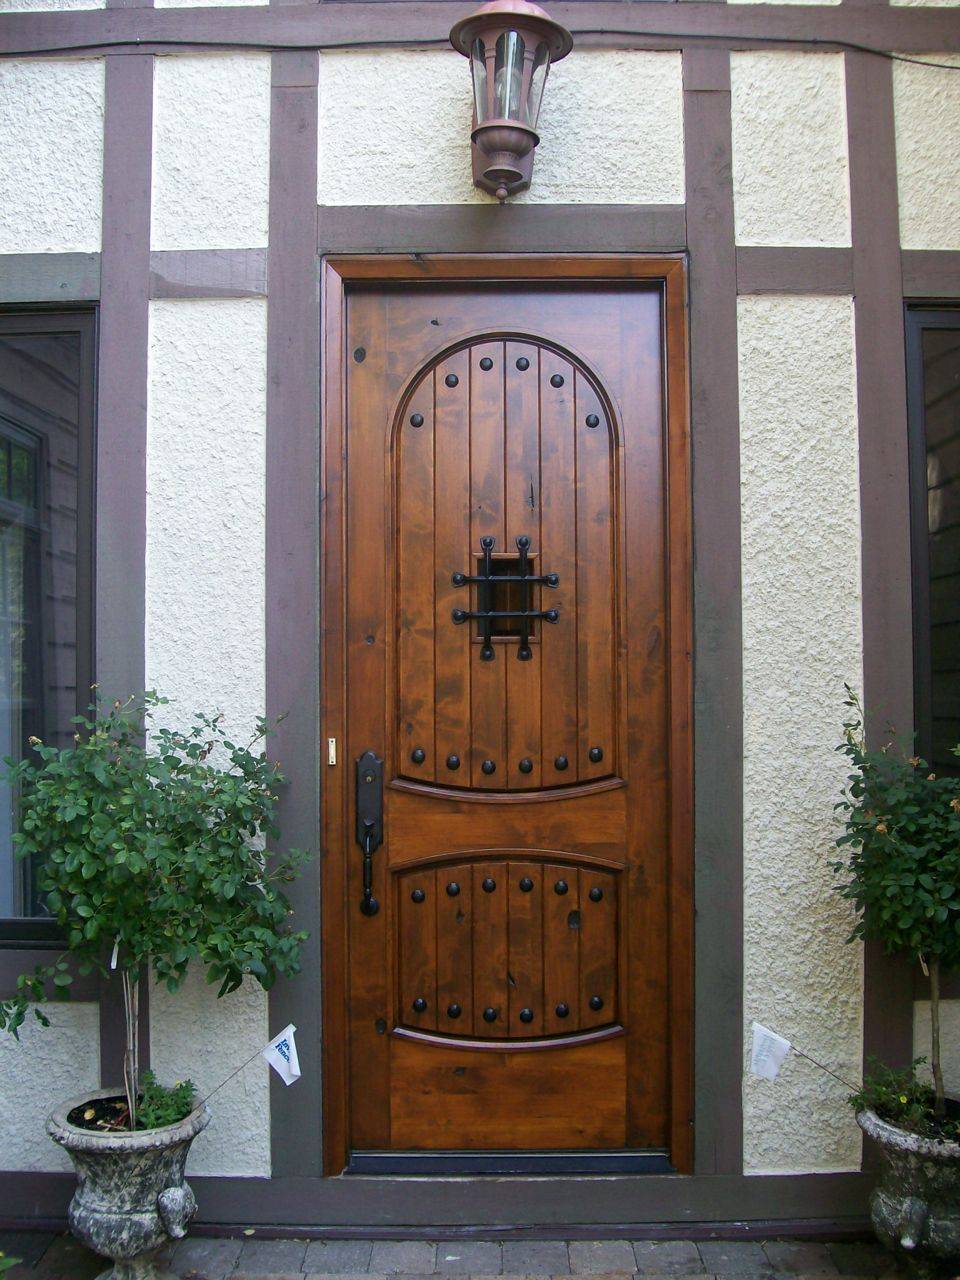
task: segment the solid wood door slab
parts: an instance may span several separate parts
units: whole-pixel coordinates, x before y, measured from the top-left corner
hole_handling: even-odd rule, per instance
[[[407,268],[416,284],[346,288],[342,340],[327,349],[345,364],[327,383],[326,413],[333,417],[324,472],[328,489],[327,570],[325,711],[341,707],[345,763],[372,749],[385,761],[384,843],[374,856],[375,917],[359,914],[361,866],[346,769],[325,780],[338,812],[329,817],[324,926],[337,934],[337,897],[346,912],[345,965],[346,1065],[337,1079],[350,1082],[343,1144],[359,1150],[520,1150],[660,1148],[674,1142],[676,1167],[684,1168],[685,1092],[688,998],[671,986],[671,964],[688,981],[689,878],[671,762],[685,742],[673,714],[689,697],[688,650],[676,628],[686,626],[686,569],[672,565],[670,547],[684,547],[686,434],[676,369],[683,357],[682,270],[677,262],[628,262],[620,272],[603,262],[582,281],[443,282],[441,277],[477,266]],[[342,297],[343,275],[363,278],[363,264],[340,264],[327,275],[327,291]],[[539,614],[557,600],[557,624]],[[384,271],[403,276],[403,264],[389,259]]]
[[[390,1098],[392,1136],[397,1149],[454,1150],[621,1149],[625,1144],[625,1037],[619,1037],[565,1049],[553,1048],[536,1053],[501,1054],[423,1045],[402,1039],[393,1041],[394,1084]]]

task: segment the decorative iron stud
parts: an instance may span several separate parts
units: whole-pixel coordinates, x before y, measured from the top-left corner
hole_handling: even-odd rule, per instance
[[[568,758],[564,755],[558,755],[555,759],[554,764],[557,771],[565,771],[568,767],[569,763]]]
[[[496,883],[494,879],[490,877],[486,877],[482,882],[482,890],[487,893],[492,893],[496,887]]]
[[[419,765],[425,761],[425,753],[424,749],[417,747],[411,753],[411,760],[414,764]]]
[[[592,413],[587,415],[586,420],[586,424],[588,428],[595,429],[599,424],[600,419],[597,414]]]
[[[521,356],[516,360],[516,368],[521,371],[525,371],[529,368],[530,362],[527,357]]]
[[[448,896],[455,897],[460,894],[460,885],[456,882],[451,882],[447,884],[446,889]]]
[[[590,748],[589,753],[589,758],[592,763],[600,763],[603,759],[603,748],[596,746]]]
[[[601,901],[603,897],[603,890],[599,887],[595,886],[589,890],[589,896],[590,900],[596,903]]]
[[[561,388],[564,384],[564,377],[558,373],[556,373],[550,377],[550,384],[555,388]]]
[[[534,888],[533,881],[530,877],[524,876],[519,880],[519,886],[522,892],[529,892]]]
[[[533,766],[533,761],[529,758],[522,758],[519,763],[519,771],[524,774],[528,774],[532,772]]]
[[[451,1003],[447,1008],[447,1016],[452,1019],[459,1018],[462,1012],[462,1008],[460,1004],[456,1003]]]
[[[491,1023],[495,1021],[498,1015],[498,1011],[492,1007],[488,1007],[483,1010],[483,1017],[486,1022]]]
[[[449,770],[454,771],[458,770],[461,762],[459,756],[455,754],[449,754],[446,760],[446,765]]]
[[[485,759],[481,765],[481,769],[484,774],[489,776],[496,772],[496,763],[490,759]]]
[[[569,1006],[566,1002],[561,1002],[556,1005],[555,1012],[557,1017],[562,1018],[566,1018],[569,1014],[570,1011]]]
[[[481,370],[488,371],[493,368],[493,360],[489,357],[483,357],[479,363]]]
[[[519,1017],[521,1022],[526,1023],[532,1022],[534,1015],[533,1010],[527,1007],[520,1010]]]
[[[425,1012],[427,1008],[427,1002],[425,998],[421,997],[417,997],[413,1002],[412,1006],[414,1011],[419,1014]]]
[[[556,894],[562,896],[568,893],[569,887],[568,883],[564,879],[560,879],[555,883],[554,890]]]
[[[598,1011],[602,1009],[604,1004],[602,997],[598,995],[595,995],[589,998],[589,1006],[591,1010]]]
[[[425,891],[421,888],[415,888],[411,894],[411,900],[415,903],[419,904],[423,902],[426,896]]]
[[[445,376],[445,385],[450,388],[456,387],[459,383],[459,379],[457,375],[453,373],[451,373]]]
[[[415,428],[419,428],[423,426],[424,420],[423,415],[414,412],[410,419],[411,426]]]

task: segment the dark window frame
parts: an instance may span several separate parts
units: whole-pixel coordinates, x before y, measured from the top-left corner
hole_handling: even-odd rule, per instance
[[[922,344],[924,331],[931,329],[960,330],[960,304],[931,301],[906,305],[905,316],[912,577],[913,583],[914,719],[917,753],[929,760],[932,746],[932,677],[930,639],[930,598],[927,454]]]
[[[77,713],[85,713],[90,699],[90,690],[95,678],[94,608],[95,602],[95,570],[94,557],[95,535],[96,427],[98,316],[97,308],[87,305],[73,307],[10,306],[0,309],[0,334],[36,334],[77,333],[80,339],[80,379],[78,447],[77,588],[76,614],[77,662]],[[26,948],[60,948],[63,944],[63,933],[55,921],[39,917],[0,918],[0,950]]]

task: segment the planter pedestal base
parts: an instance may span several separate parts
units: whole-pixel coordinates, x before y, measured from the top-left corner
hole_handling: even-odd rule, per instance
[[[70,1156],[77,1170],[77,1189],[68,1209],[68,1219],[72,1232],[81,1242],[114,1263],[97,1280],[177,1280],[164,1264],[160,1255],[169,1242],[183,1237],[198,1207],[183,1172],[192,1139],[206,1127],[211,1115],[204,1104],[179,1123],[162,1128],[129,1132],[98,1133],[72,1124],[68,1117],[77,1107],[95,1099],[118,1096],[118,1090],[103,1090],[91,1098],[77,1099],[54,1112],[47,1124],[48,1133]]]
[[[156,1255],[142,1255],[132,1260],[119,1261],[98,1276],[96,1280],[180,1280],[177,1276],[165,1266],[163,1260]]]

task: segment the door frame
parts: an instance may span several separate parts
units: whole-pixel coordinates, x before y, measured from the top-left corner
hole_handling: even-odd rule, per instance
[[[684,1175],[693,1172],[693,677],[693,593],[687,273],[685,255],[407,255],[331,256],[321,263],[320,670],[320,738],[344,742],[345,666],[343,644],[343,530],[346,367],[346,293],[355,283],[434,283],[641,281],[658,283],[662,292],[665,429],[668,654],[669,832],[669,940],[670,1151],[673,1166]],[[348,1162],[349,1068],[348,1064],[346,874],[352,844],[345,826],[345,789],[349,784],[349,761],[339,758],[335,767],[321,762],[320,795],[321,867],[322,1105],[323,1174],[338,1175]],[[339,545],[338,555],[326,556],[327,545]]]

